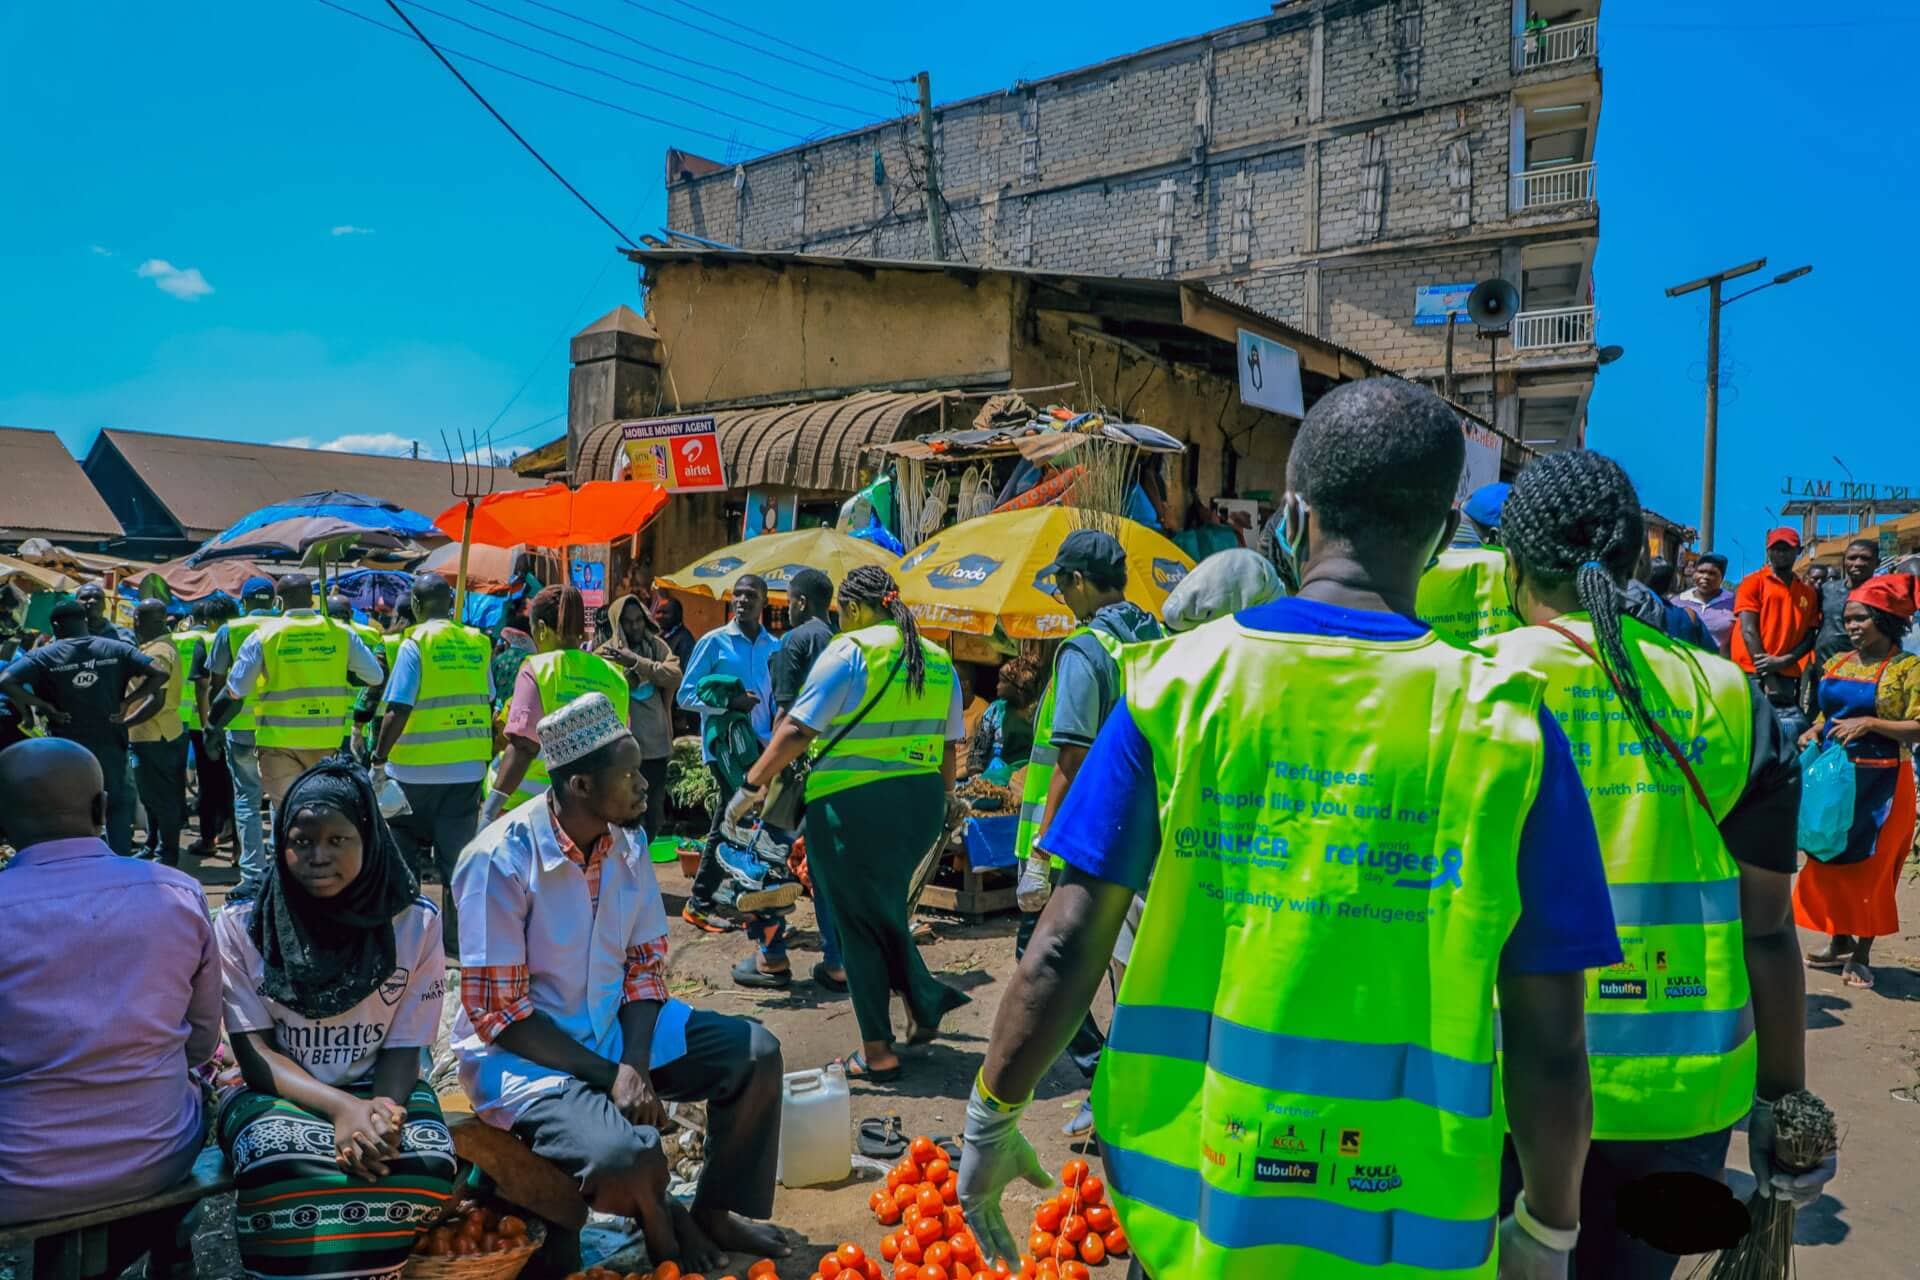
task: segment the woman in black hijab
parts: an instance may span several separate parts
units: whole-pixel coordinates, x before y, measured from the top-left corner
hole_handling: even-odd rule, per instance
[[[243,1263],[251,1274],[396,1274],[414,1244],[412,1229],[428,1220],[448,1197],[455,1170],[451,1142],[432,1090],[421,1079],[423,1054],[437,1039],[446,981],[438,909],[423,897],[377,806],[369,778],[348,756],[324,760],[295,781],[275,815],[274,867],[255,901],[228,905],[215,925],[222,953],[226,1026],[246,1084],[222,1101],[218,1137],[233,1161],[240,1202],[236,1218]],[[353,1230],[359,1223],[378,1223],[383,1231]]]

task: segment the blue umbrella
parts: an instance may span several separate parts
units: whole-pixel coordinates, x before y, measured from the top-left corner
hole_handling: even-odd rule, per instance
[[[436,543],[445,538],[428,518],[391,502],[360,494],[341,491],[320,491],[259,508],[214,537],[188,558],[191,565],[228,557],[269,558],[305,558],[317,549],[330,557],[351,546],[397,547],[420,542]]]

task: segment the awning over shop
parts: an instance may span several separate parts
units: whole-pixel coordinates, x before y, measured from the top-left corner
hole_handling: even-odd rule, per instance
[[[930,415],[926,426],[936,426],[944,393],[874,391],[834,400],[713,411],[729,487],[740,489],[771,485],[847,493],[859,487],[860,460],[869,447],[889,443],[923,425],[915,420]],[[582,441],[577,474],[582,479],[612,479],[622,441],[621,422],[607,422],[591,430]]]

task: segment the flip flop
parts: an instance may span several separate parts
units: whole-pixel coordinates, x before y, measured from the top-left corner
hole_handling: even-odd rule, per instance
[[[1811,969],[1826,971],[1838,971],[1844,968],[1849,962],[1849,957],[1845,953],[1829,958],[1819,957],[1815,955],[1808,955],[1805,959],[1806,966]]]
[[[896,1160],[906,1152],[909,1143],[903,1132],[901,1118],[895,1114],[884,1118],[875,1117],[862,1120],[859,1124],[856,1145],[861,1154],[880,1160]]]
[[[909,1013],[907,1019],[907,1032],[906,1045],[912,1047],[920,1047],[931,1043],[939,1038],[941,1034],[938,1024],[928,1027],[918,1024]]]
[[[811,971],[811,978],[819,985],[828,990],[840,993],[845,993],[850,989],[846,980],[833,978],[825,963],[820,961],[814,965]]]
[[[1871,968],[1849,960],[1842,972],[1843,984],[1849,987],[1870,990],[1875,987],[1875,981]]]
[[[758,969],[754,956],[748,955],[730,971],[734,983],[742,987],[757,989],[786,989],[792,984],[791,972],[767,973]]]
[[[875,1069],[869,1066],[863,1050],[858,1050],[846,1058],[835,1059],[831,1065],[840,1066],[849,1081],[863,1080],[873,1084],[889,1083],[899,1078],[903,1070],[903,1063],[884,1069]]]

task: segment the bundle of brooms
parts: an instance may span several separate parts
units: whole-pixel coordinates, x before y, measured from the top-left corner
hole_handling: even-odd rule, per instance
[[[1736,1247],[1720,1253],[1708,1270],[1696,1270],[1695,1276],[1705,1275],[1706,1280],[1786,1280],[1794,1274],[1793,1255],[1796,1209],[1790,1200],[1764,1197],[1757,1190],[1747,1203],[1751,1229]],[[1782,1097],[1773,1107],[1775,1126],[1774,1161],[1779,1171],[1794,1174],[1807,1173],[1837,1151],[1838,1135],[1832,1110],[1819,1098],[1804,1089]]]

